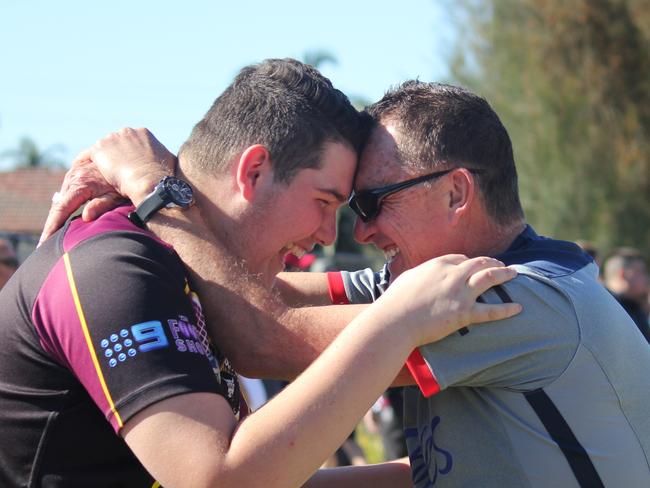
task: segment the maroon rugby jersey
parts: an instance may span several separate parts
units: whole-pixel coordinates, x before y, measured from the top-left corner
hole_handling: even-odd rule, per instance
[[[208,341],[198,299],[189,289],[182,262],[171,248],[148,232],[133,225],[126,217],[132,207],[121,207],[90,223],[74,220],[31,255],[0,294],[0,486],[69,487],[151,487],[157,484],[133,455],[119,435],[120,428],[139,411],[157,402],[176,395],[197,392],[213,392],[226,397],[237,416],[241,400],[235,373]]]

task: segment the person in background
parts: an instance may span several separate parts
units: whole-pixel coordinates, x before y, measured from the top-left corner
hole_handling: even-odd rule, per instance
[[[1,290],[18,268],[18,260],[12,244],[7,239],[0,239],[0,288]]]
[[[403,426],[404,417],[403,398],[403,387],[394,387],[388,389],[376,402],[364,417],[364,423],[368,431],[371,433],[380,435],[384,454],[384,460],[393,460],[402,458],[408,455]]]
[[[647,299],[649,291],[649,279],[647,265],[643,256],[638,250],[627,247],[617,249],[609,255],[605,261],[603,274],[605,285],[631,317],[645,338],[650,344],[650,330]]]

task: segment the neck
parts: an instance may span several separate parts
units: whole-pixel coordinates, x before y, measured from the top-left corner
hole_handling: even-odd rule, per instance
[[[517,237],[525,228],[527,223],[522,219],[506,224],[496,224],[490,219],[485,219],[479,224],[473,223],[467,228],[465,234],[465,254],[470,257],[483,256],[496,256],[506,251]]]
[[[213,175],[207,175],[192,168],[181,159],[177,172],[179,177],[189,182],[193,189],[197,208],[206,227],[217,241],[227,249],[232,254],[239,257],[241,248],[238,236],[239,221],[235,207],[236,199],[229,185],[228,179]],[[215,195],[220,195],[216,199]]]

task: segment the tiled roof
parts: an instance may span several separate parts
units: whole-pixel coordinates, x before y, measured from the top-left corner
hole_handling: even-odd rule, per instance
[[[43,226],[51,203],[52,194],[60,188],[66,171],[42,168],[37,169],[23,169],[6,172],[0,172],[0,231],[40,235]]]

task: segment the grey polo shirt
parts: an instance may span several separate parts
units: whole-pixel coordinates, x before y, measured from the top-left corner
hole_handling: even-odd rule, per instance
[[[419,386],[405,389],[405,431],[415,487],[572,487],[577,486],[650,487],[650,347],[627,314],[598,282],[596,265],[572,243],[541,238],[529,226],[500,258],[504,263],[517,265],[519,276],[511,282],[486,292],[481,299],[489,303],[512,301],[523,304],[523,313],[498,323],[472,326],[441,341],[418,348],[407,362]],[[343,291],[349,303],[366,303],[377,298],[387,286],[387,274],[364,271],[330,276],[333,299]]]

